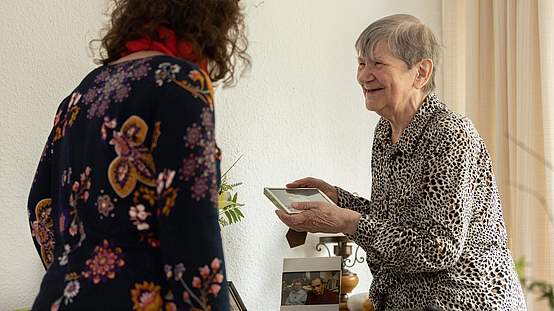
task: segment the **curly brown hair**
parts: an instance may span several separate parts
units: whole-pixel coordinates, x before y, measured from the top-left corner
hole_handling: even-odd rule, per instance
[[[112,0],[110,23],[104,28],[105,34],[102,39],[93,41],[101,42],[99,63],[107,64],[119,59],[126,50],[125,45],[127,41],[139,39],[146,36],[155,40],[160,40],[156,29],[159,25],[173,29],[178,40],[185,40],[191,43],[196,54],[208,59],[209,63],[209,76],[214,81],[223,80],[226,85],[231,84],[235,78],[235,68],[239,60],[247,68],[250,64],[250,59],[246,51],[248,43],[245,33],[244,18],[237,0],[157,0],[153,1],[137,0]]]

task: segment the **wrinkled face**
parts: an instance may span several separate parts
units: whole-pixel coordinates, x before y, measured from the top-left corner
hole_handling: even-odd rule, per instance
[[[410,70],[404,61],[392,55],[386,42],[382,40],[375,45],[374,53],[374,59],[360,55],[358,59],[357,80],[362,88],[365,99],[366,109],[382,114],[378,112],[394,111],[395,108],[406,102],[415,90],[414,83],[417,73],[416,66]]]
[[[303,285],[299,282],[294,282],[292,288],[293,286],[293,290],[300,290],[302,286]]]
[[[323,285],[320,279],[316,279],[312,281],[311,284],[313,292],[316,295],[322,295],[323,293]]]

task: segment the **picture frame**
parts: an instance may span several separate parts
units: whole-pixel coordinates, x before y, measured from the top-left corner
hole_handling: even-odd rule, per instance
[[[290,258],[283,258],[283,267],[281,293],[281,311],[338,311],[340,303],[340,290],[342,275],[342,257],[337,256],[335,257]]]
[[[289,214],[295,214],[303,211],[295,209],[290,205],[295,202],[324,202],[334,204],[332,200],[327,197],[322,191],[316,188],[274,188],[264,187],[264,195],[278,208]]]
[[[247,311],[247,309],[244,304],[237,290],[232,281],[228,281],[229,295],[229,297],[230,311]]]

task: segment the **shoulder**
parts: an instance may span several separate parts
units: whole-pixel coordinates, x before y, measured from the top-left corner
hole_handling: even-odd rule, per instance
[[[152,59],[151,65],[153,70],[155,86],[161,91],[170,96],[176,96],[183,95],[190,96],[203,102],[210,107],[213,105],[213,90],[212,83],[207,73],[200,69],[198,65],[185,60],[167,56],[157,56]]]
[[[432,123],[430,127],[434,130],[444,135],[449,136],[457,134],[465,135],[469,137],[473,136],[478,133],[472,121],[467,117],[461,115],[446,108],[438,112]]]
[[[443,146],[456,147],[456,146],[463,147],[463,146],[470,147],[468,146],[476,147],[481,144],[482,140],[472,121],[468,118],[450,110],[446,107],[436,113],[434,117],[430,120],[430,124],[428,126],[427,135],[429,139],[434,141],[438,144]]]

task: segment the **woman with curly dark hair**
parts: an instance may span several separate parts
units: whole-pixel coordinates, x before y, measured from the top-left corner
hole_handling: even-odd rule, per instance
[[[40,160],[28,201],[30,224],[35,245],[47,271],[32,310],[228,310],[227,282],[218,219],[217,202],[220,173],[219,167],[220,153],[214,138],[214,110],[212,81],[234,82],[236,63],[249,64],[242,12],[236,0],[113,0],[111,23],[101,41],[101,66],[90,72],[59,106],[52,129]]]

